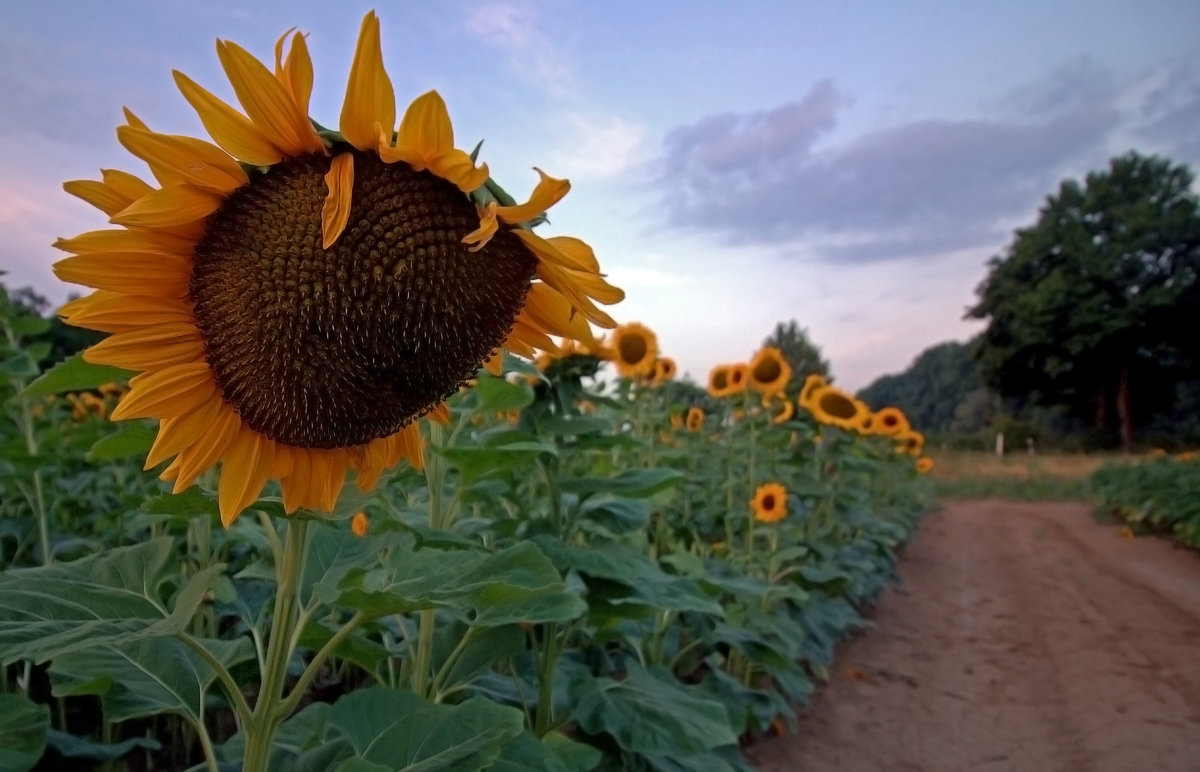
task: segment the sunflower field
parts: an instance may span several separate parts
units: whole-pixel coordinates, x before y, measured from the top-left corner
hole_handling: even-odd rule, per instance
[[[1100,513],[1114,515],[1126,524],[1130,536],[1137,532],[1163,534],[1188,547],[1200,549],[1200,501],[1196,494],[1200,489],[1200,464],[1194,451],[1185,451],[1172,456],[1159,449],[1149,458],[1135,464],[1123,463],[1109,463],[1094,472],[1089,483]]]
[[[830,667],[835,643],[865,623],[861,612],[890,580],[897,553],[930,503],[922,437],[895,408],[875,412],[814,374],[801,382],[778,350],[765,346],[744,362],[714,367],[705,389],[680,378],[647,327],[617,322],[599,307],[622,299],[583,240],[533,233],[570,184],[543,173],[524,204],[504,192],[473,153],[456,148],[445,105],[435,91],[416,98],[400,118],[380,56],[378,20],[365,17],[337,130],[307,118],[312,71],[303,34],[280,38],[272,69],[229,41],[217,46],[241,112],[178,72],[175,81],[214,141],[156,133],[130,111],[117,138],[148,167],[158,186],[122,170],[64,185],[117,226],[55,242],[68,256],[54,266],[59,278],[94,289],[58,311],[64,321],[108,337],[47,369],[46,321],[1,295],[0,429],[0,769],[435,770],[746,769],[741,744],[786,727]]]

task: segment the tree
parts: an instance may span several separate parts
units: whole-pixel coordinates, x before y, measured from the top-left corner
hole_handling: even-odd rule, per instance
[[[779,348],[792,370],[792,382],[802,384],[809,374],[817,374],[828,377],[829,373],[829,363],[822,358],[820,348],[813,343],[808,335],[807,329],[802,327],[793,319],[786,323],[777,323],[773,332],[764,340],[763,345]]]
[[[882,376],[859,392],[859,396],[873,409],[877,410],[889,405],[899,407],[915,426],[926,432],[944,432],[950,430],[958,407],[968,395],[982,387],[976,366],[964,343],[949,341],[931,347],[921,352],[909,367],[903,373]]]
[[[1008,396],[1024,395],[1044,405],[1063,404],[1080,414],[1090,413],[1095,427],[1102,432],[1115,423],[1124,449],[1132,449],[1134,426],[1151,414],[1156,399],[1168,399],[1178,381],[1196,376],[1200,353],[1200,214],[1190,169],[1161,158],[1130,153],[1112,160],[1108,170],[1088,174],[1083,183],[1068,179],[1046,201],[1034,226],[1019,230],[1004,254],[989,260],[989,274],[976,291],[980,302],[968,311],[968,316],[988,321],[976,351],[983,379]]]

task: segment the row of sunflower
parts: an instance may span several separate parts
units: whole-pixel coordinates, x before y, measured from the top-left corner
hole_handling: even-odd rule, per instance
[[[513,200],[476,156],[457,148],[445,105],[436,91],[417,97],[400,118],[381,54],[378,18],[364,18],[336,130],[307,117],[314,76],[304,34],[284,34],[269,65],[227,40],[216,47],[240,110],[178,72],[174,79],[213,141],[157,133],[128,109],[117,139],[149,168],[155,184],[117,169],[64,186],[118,226],[60,240],[59,277],[95,290],[60,310],[65,321],[109,334],[102,342],[35,379],[20,344],[37,326],[5,315],[12,432],[4,434],[3,544],[0,725],[6,727],[4,768],[121,762],[131,767],[269,770],[502,769],[745,769],[739,742],[784,725],[828,669],[834,646],[890,577],[896,551],[927,504],[918,474],[921,440],[897,410],[872,413],[825,381],[810,378],[799,392],[780,352],[766,347],[747,364],[716,368],[707,391],[680,379],[647,327],[617,324],[601,307],[622,300],[583,240],[533,232],[570,185],[541,171],[527,202]],[[99,387],[115,379],[129,388],[119,396]],[[42,401],[64,391],[79,394],[72,403]]]
[[[1126,524],[1122,532],[1128,539],[1139,533],[1165,534],[1184,546],[1200,550],[1200,506],[1197,502],[1196,490],[1200,490],[1200,464],[1195,451],[1185,451],[1170,455],[1159,448],[1136,463],[1109,463],[1096,470],[1088,481],[1100,513],[1115,516]]]

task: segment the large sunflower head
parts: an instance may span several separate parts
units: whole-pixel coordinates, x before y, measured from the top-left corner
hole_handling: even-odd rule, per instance
[[[279,479],[286,508],[332,509],[349,469],[363,491],[403,457],[419,466],[424,458],[416,418],[434,411],[484,364],[495,371],[501,348],[532,358],[536,349],[556,350],[550,334],[592,343],[590,323],[612,327],[613,321],[595,305],[620,301],[623,293],[603,280],[592,250],[576,238],[539,238],[529,227],[568,191],[569,183],[543,174],[526,204],[516,204],[455,141],[445,105],[436,91],[419,96],[396,124],[395,97],[380,54],[379,22],[372,11],[363,20],[337,131],[321,129],[307,117],[313,74],[304,35],[283,36],[276,46],[273,70],[234,43],[218,41],[217,52],[242,112],[177,72],[174,80],[215,142],[157,133],[130,112],[117,132],[120,143],[149,166],[157,187],[125,172],[107,170],[100,181],[71,181],[63,187],[105,212],[118,229],[94,231],[55,244],[72,255],[54,266],[59,278],[97,290],[61,309],[67,322],[113,334],[85,354],[86,360],[138,371],[113,418],[159,418],[161,426],[146,467],[174,458],[162,475],[182,491],[207,469],[221,462],[219,504],[226,525],[259,496],[268,479]]]
[[[768,483],[758,487],[752,500],[751,505],[755,519],[764,523],[777,523],[786,517],[787,494],[784,486],[778,483]]]
[[[709,373],[707,390],[710,396],[718,398],[728,395],[730,365],[722,364],[714,367]]]
[[[791,377],[792,371],[781,350],[772,346],[765,346],[755,354],[749,365],[749,385],[755,390],[763,394],[774,394],[783,391]]]
[[[641,377],[652,377],[655,372],[655,365],[658,351],[656,334],[640,323],[629,323],[618,326],[613,334],[610,346],[619,375],[632,378]]]
[[[885,407],[875,413],[874,429],[876,433],[894,436],[909,430],[910,424],[902,410],[896,407]]]
[[[826,386],[817,389],[812,393],[808,407],[819,422],[852,431],[858,431],[867,408],[860,401],[832,386]]]

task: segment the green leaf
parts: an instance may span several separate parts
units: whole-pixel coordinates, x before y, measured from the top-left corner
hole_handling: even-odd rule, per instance
[[[482,770],[498,758],[505,744],[521,733],[524,721],[521,711],[495,704],[483,698],[473,698],[455,706],[432,704],[410,693],[381,687],[353,691],[334,704],[329,721],[350,743],[358,757],[365,761],[388,765],[388,769],[417,772]]]
[[[8,324],[16,335],[24,337],[32,337],[40,335],[49,330],[50,326],[50,320],[39,316],[29,315],[25,315],[9,320]]]
[[[597,524],[614,536],[643,530],[648,525],[650,514],[650,504],[645,500],[604,497],[590,499],[581,506],[580,513],[583,522],[589,522]]]
[[[208,589],[225,568],[219,564],[196,573],[178,593],[172,610],[164,606],[165,585],[179,576],[171,537],[163,537],[137,545],[115,549],[77,561],[29,569],[13,570],[0,575],[0,596],[6,600],[0,607],[0,663],[6,664],[21,658],[41,662],[69,652],[101,645],[113,645],[148,637],[171,635],[186,628]]]
[[[499,660],[514,656],[525,650],[526,642],[526,635],[515,625],[476,629],[471,632],[471,639],[460,656],[453,665],[446,681],[446,687],[469,682]]]
[[[107,461],[135,456],[145,457],[157,434],[157,429],[142,422],[124,423],[116,432],[102,438],[93,444],[86,455],[86,459],[92,462]]]
[[[33,382],[15,397],[18,399],[31,399],[61,392],[94,389],[107,383],[127,381],[135,372],[109,366],[92,364],[84,361],[81,352],[62,361]]]
[[[9,376],[19,378],[28,378],[36,376],[39,371],[37,363],[28,351],[20,351],[14,355],[0,362],[0,373]]]
[[[505,745],[498,759],[488,767],[488,772],[527,772],[531,770],[540,770],[546,772],[572,772],[573,768],[569,766],[556,754],[552,748],[537,739],[534,735],[528,732],[524,732]]]
[[[534,397],[533,390],[524,382],[509,383],[505,378],[489,377],[480,377],[472,391],[477,395],[479,409],[491,411],[505,411],[521,409],[532,403]]]
[[[574,493],[582,497],[601,492],[611,493],[633,498],[646,498],[684,481],[687,477],[681,472],[670,469],[646,469],[648,470],[625,471],[611,478],[591,477],[581,477],[564,480],[560,485],[563,492]]]
[[[148,737],[134,736],[113,744],[104,744],[56,730],[51,728],[48,733],[48,747],[63,758],[84,760],[99,764],[115,761],[124,757],[133,751],[141,749],[150,750],[159,750],[162,746],[158,741]]]
[[[603,759],[603,753],[595,747],[570,739],[556,731],[551,731],[542,738],[542,743],[557,756],[570,772],[588,772],[598,766]]]
[[[301,579],[301,597],[328,603],[337,598],[337,585],[350,570],[356,568],[368,568],[378,563],[378,547],[372,541],[357,537],[346,527],[338,528],[326,522],[314,524],[310,529],[310,537],[305,560],[304,573]]]
[[[0,762],[0,772],[24,772],[32,768],[43,755],[46,744],[50,718],[48,706],[34,703],[22,695],[14,694],[0,694]]]
[[[572,683],[573,717],[582,729],[592,734],[610,734],[622,749],[640,753],[691,756],[722,746],[736,744],[737,738],[730,726],[725,708],[721,703],[695,695],[676,681],[668,672],[662,671],[659,677],[631,662],[624,681],[586,676]]]
[[[206,662],[177,638],[149,638],[112,646],[94,647],[61,655],[55,658],[49,670],[56,696],[99,694],[107,721],[121,721],[167,713],[176,713],[197,724],[201,720],[205,695],[217,675]],[[200,640],[201,644],[227,668],[254,658],[254,649],[249,639],[243,637],[236,640]]]

